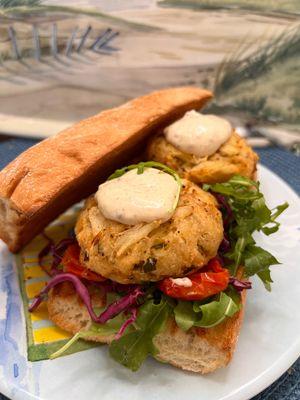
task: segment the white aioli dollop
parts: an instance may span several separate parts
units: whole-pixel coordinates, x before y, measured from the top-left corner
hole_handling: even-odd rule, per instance
[[[180,188],[178,184],[172,176],[155,168],[145,168],[143,173],[137,175],[137,169],[132,170],[119,177],[106,182],[100,185],[95,195],[98,206],[103,215],[108,219],[116,221],[123,224],[134,225],[144,222],[151,222],[157,220],[167,221],[173,215],[175,202]]]
[[[177,285],[179,286],[186,287],[191,287],[192,285],[192,281],[187,277],[183,277],[185,278],[171,278],[172,282]]]
[[[187,153],[202,157],[213,155],[218,150],[220,146],[228,140],[232,132],[232,127],[228,121],[215,115],[204,115],[193,110],[187,112],[183,117],[164,129],[164,133],[167,141],[179,149]]]

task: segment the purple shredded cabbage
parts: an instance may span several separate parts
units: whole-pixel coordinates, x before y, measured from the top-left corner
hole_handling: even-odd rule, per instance
[[[47,243],[38,254],[38,261],[41,268],[50,276],[50,274],[48,270],[43,266],[43,258],[47,256],[50,252],[54,244],[53,240],[47,235],[43,232],[42,235],[47,241]]]
[[[68,238],[61,240],[56,246],[53,240],[48,236],[44,232],[42,235],[48,242],[38,255],[38,260],[41,267],[50,277],[62,272],[57,268],[61,261],[64,253],[68,246],[76,243],[76,238]],[[43,258],[47,256],[49,253],[53,255],[53,260],[51,266],[50,273],[43,265]]]
[[[137,308],[135,307],[130,310],[131,314],[131,316],[123,323],[118,332],[115,336],[115,340],[117,340],[121,338],[128,326],[132,324],[136,321],[137,315]]]
[[[225,197],[225,196],[222,195],[217,193],[213,193],[218,202],[223,208],[225,212],[225,216],[223,222],[224,227],[225,229],[227,228],[229,224],[234,218],[233,212]]]
[[[231,245],[230,247],[230,242],[227,237],[225,233],[221,243],[219,247],[219,251],[222,253],[227,253],[230,249]]]
[[[144,293],[139,286],[132,291],[128,293],[123,297],[110,304],[106,309],[100,316],[99,318],[101,319],[100,323],[104,323],[110,319],[114,318],[116,316],[122,312],[123,312],[129,309],[133,306],[137,304],[137,299],[144,294]]]
[[[57,269],[58,266],[61,262],[63,256],[68,246],[76,243],[76,239],[72,238],[65,238],[67,239],[62,239],[59,243],[51,248],[51,252],[53,256],[53,261],[51,267],[51,276],[58,274],[56,273],[61,273],[61,271]]]
[[[105,293],[109,292],[120,293],[118,294],[123,293],[127,294],[127,293],[132,291],[140,286],[136,284],[121,284],[117,282],[112,281],[108,279],[102,282],[90,282],[97,286],[100,286],[105,292]]]
[[[249,281],[244,281],[238,280],[238,279],[234,277],[230,277],[229,281],[229,285],[230,284],[239,292],[243,291],[245,289],[251,289],[252,287],[252,283]]]
[[[60,273],[52,278],[38,296],[37,295],[29,308],[29,312],[34,311],[46,297],[46,296],[50,289],[63,282],[69,281],[73,284],[75,289],[77,293],[84,303],[87,309],[92,320],[97,323],[104,323],[113,318],[122,312],[126,311],[131,308],[137,304],[137,299],[145,293],[138,287],[133,290],[120,299],[109,305],[103,313],[99,316],[96,315],[93,310],[90,295],[86,287],[77,276],[69,273]]]

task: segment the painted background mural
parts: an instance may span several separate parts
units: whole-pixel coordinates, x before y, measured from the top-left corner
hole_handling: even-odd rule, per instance
[[[120,1],[90,0],[74,1],[6,0],[0,0],[0,131],[42,135],[52,133],[75,121],[96,113],[101,109],[116,105],[129,98],[160,87],[186,84],[203,86],[214,90],[216,97],[210,106],[215,112],[224,113],[248,126],[273,127],[277,125],[294,132],[300,129],[300,72],[300,3],[296,0],[283,1],[255,0],[164,0],[160,1],[148,0]]]

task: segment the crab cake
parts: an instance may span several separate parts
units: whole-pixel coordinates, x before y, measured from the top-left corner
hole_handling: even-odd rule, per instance
[[[223,226],[221,213],[213,196],[201,189],[191,182],[184,180],[177,207],[171,218],[164,222],[155,220],[149,223],[140,223],[133,226],[107,219],[98,208],[97,202],[94,196],[90,197],[86,202],[85,207],[79,217],[75,228],[77,239],[81,249],[81,259],[86,267],[105,277],[123,284],[132,283],[141,283],[147,281],[158,281],[166,277],[182,277],[204,266],[216,254],[223,237]]]
[[[234,175],[239,174],[253,179],[255,175],[258,156],[247,143],[247,142],[234,131],[233,131],[225,142],[212,154],[205,156],[200,156],[184,151],[168,141],[165,135],[161,133],[151,139],[148,144],[147,151],[147,159],[157,161],[167,165],[177,171],[183,177],[191,180],[196,183],[211,183],[224,182],[228,180]]]

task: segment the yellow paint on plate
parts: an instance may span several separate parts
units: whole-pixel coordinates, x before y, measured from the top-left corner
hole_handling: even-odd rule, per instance
[[[25,280],[30,280],[28,279],[34,278],[47,277],[45,272],[37,265],[33,266],[25,266],[24,269],[24,276]]]
[[[70,334],[57,327],[53,326],[49,326],[51,327],[47,327],[36,329],[33,333],[34,341],[36,344],[54,342],[56,341],[70,338],[71,336]]]
[[[39,265],[39,261],[37,257],[27,256],[26,255],[23,259],[23,264],[32,264],[32,266],[37,266]],[[52,256],[47,256],[43,258],[43,263],[50,263],[52,260],[53,259]]]
[[[37,309],[34,312],[30,313],[31,319],[32,322],[44,320],[49,320],[47,307],[45,302],[43,303],[41,303]]]
[[[26,289],[27,297],[30,299],[32,299],[39,294],[40,291],[45,287],[46,283],[47,282],[37,282],[33,283],[30,283],[26,284]]]

